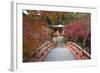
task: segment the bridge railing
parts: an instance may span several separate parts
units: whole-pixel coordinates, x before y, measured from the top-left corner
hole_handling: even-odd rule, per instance
[[[46,41],[48,42],[43,43],[43,45],[42,45],[38,48],[37,49],[34,53],[34,50],[32,54],[31,52],[29,59],[26,61],[31,62],[38,62],[44,60],[44,59],[52,48],[54,48],[54,43],[52,42]]]
[[[76,44],[72,42],[69,42],[65,44],[65,47],[69,49],[76,58],[77,59],[91,59],[91,55],[86,51],[81,48],[81,47]]]

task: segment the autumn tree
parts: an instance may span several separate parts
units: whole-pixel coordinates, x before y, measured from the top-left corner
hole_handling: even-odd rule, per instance
[[[37,13],[32,12],[28,15],[23,14],[23,58],[25,62],[25,59],[29,57],[31,53],[36,51],[38,47],[42,45],[44,42],[49,40],[50,38],[50,31],[48,27],[48,23],[43,19],[41,19],[41,16],[37,15],[35,14]]]
[[[86,13],[88,14],[84,13],[83,14],[81,13],[80,12],[79,18],[76,20],[72,22],[70,22],[70,23],[65,25],[64,30],[64,39],[67,41],[71,41],[76,43],[81,46],[81,47],[85,49],[86,47],[88,51],[89,50],[88,52],[90,53],[91,48],[90,50],[91,46],[91,33],[90,20],[90,14]]]

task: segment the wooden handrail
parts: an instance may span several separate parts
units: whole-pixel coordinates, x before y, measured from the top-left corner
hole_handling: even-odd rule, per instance
[[[71,49],[69,50],[73,51],[71,52],[75,54],[74,55],[78,56],[77,55],[81,57],[78,57],[79,59],[83,57],[87,57],[89,60],[91,57],[91,55],[87,52],[81,48],[81,47],[76,44],[72,42],[67,42],[65,46],[67,45],[68,48],[68,45]],[[75,49],[75,47],[76,47],[76,48]]]
[[[91,56],[91,55],[84,50],[83,49],[83,52],[90,60]]]
[[[42,48],[50,43],[51,42],[47,41],[45,42],[39,47],[36,49],[41,49]]]
[[[82,48],[76,44],[72,42],[69,42],[67,43],[71,44],[81,50],[82,50]]]
[[[48,53],[54,46],[53,43],[48,41],[49,42],[42,43],[44,44],[39,47],[39,49],[38,47],[36,51],[32,53],[31,52],[30,58],[27,59],[27,61],[34,61],[35,62],[42,61]],[[35,56],[33,57],[31,56],[35,53]],[[32,60],[33,59],[35,60]]]
[[[39,47],[35,49],[37,51],[33,51],[29,56],[30,56],[35,53],[40,49],[44,47],[44,46],[49,44],[51,42],[47,41],[45,42]]]

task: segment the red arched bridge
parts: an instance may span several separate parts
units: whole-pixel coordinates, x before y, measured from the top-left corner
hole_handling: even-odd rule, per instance
[[[84,60],[92,58],[91,57],[89,53],[84,50],[79,46],[72,42],[66,42],[68,43],[64,44],[64,47],[56,47],[55,49],[54,42],[45,42],[43,45],[38,48],[37,47],[37,51],[32,53],[28,59],[25,60],[28,62],[33,62],[48,61],[61,61],[76,60]]]

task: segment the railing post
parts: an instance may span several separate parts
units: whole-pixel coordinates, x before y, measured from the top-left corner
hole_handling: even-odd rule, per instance
[[[69,42],[65,44],[65,48],[66,46],[72,53],[76,58],[77,59],[90,59],[91,57],[89,53],[84,50],[79,46],[76,44],[72,42]]]

